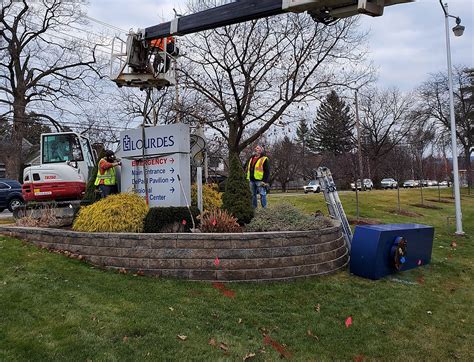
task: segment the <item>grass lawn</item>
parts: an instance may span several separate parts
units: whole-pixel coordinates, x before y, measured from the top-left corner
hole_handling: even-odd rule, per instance
[[[474,197],[463,195],[464,230],[472,237],[455,238],[452,234],[454,227],[447,229],[446,217],[454,214],[454,205],[449,197],[450,190],[446,189],[441,192],[446,202],[424,201],[430,205],[437,205],[438,209],[421,208],[408,205],[420,203],[419,190],[401,190],[402,210],[423,214],[415,217],[392,214],[397,207],[396,191],[376,191],[360,193],[361,217],[386,222],[413,222],[434,225],[436,229],[432,264],[377,281],[372,281],[352,276],[346,271],[334,275],[286,283],[232,284],[226,286],[236,293],[233,299],[211,284],[125,275],[96,269],[82,262],[45,251],[11,238],[0,237],[0,360],[169,360],[239,360],[252,356],[252,360],[280,360],[280,354],[295,360],[362,360],[366,359],[403,360],[474,360],[473,308],[474,304],[473,272],[474,262]],[[291,202],[309,213],[318,210],[326,211],[322,194],[270,194],[268,203]],[[355,193],[345,192],[340,195],[347,214],[352,218],[355,213]],[[425,191],[425,197],[434,200],[439,196],[436,190]],[[346,327],[345,320],[352,316],[352,325]],[[449,246],[456,238],[457,248]]]

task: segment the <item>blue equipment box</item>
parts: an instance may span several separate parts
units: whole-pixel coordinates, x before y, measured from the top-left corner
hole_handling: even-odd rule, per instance
[[[384,225],[378,225],[356,226],[351,247],[350,272],[359,276],[375,280],[379,279],[396,272],[407,270],[430,263],[433,244],[434,228],[431,226],[416,224],[386,224]]]

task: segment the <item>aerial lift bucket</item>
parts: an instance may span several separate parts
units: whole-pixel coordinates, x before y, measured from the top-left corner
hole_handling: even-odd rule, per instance
[[[141,34],[131,31],[125,41],[117,37],[113,39],[112,46],[110,72],[110,77],[118,86],[137,87],[141,89],[152,88],[160,89],[166,87],[171,86],[176,84],[176,54],[168,53],[166,47],[153,46],[151,42],[149,43],[141,39]],[[167,39],[163,39],[162,43],[167,45]]]

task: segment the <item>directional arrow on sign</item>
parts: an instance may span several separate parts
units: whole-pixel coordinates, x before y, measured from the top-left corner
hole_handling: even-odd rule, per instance
[[[171,183],[174,183],[175,180],[172,176],[170,179]]]
[[[172,187],[170,190],[171,193],[174,193],[175,189]]]
[[[170,158],[170,162],[173,164],[175,160],[173,159],[175,158]]]
[[[170,171],[172,173],[174,173],[175,169],[174,171],[174,168],[171,168]]]

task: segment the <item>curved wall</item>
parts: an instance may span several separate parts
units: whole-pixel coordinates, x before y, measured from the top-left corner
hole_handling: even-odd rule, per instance
[[[350,258],[339,225],[316,231],[237,233],[230,234],[208,233],[139,234],[127,233],[87,233],[53,229],[30,228],[10,226],[0,226],[0,234],[12,236],[31,242],[40,247],[56,250],[68,251],[97,266],[113,269],[125,269],[131,272],[142,272],[148,275],[210,281],[250,281],[285,280],[331,273],[346,266]],[[219,265],[215,265],[216,256],[219,260]]]

